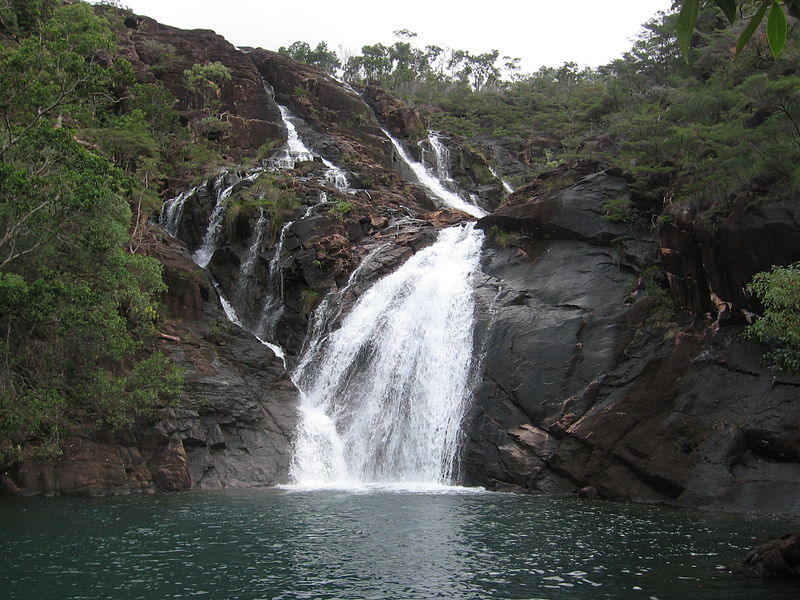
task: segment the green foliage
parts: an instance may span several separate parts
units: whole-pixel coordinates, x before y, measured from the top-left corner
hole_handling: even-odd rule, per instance
[[[640,214],[631,201],[630,197],[620,197],[606,200],[602,206],[603,214],[602,218],[607,221],[618,223],[632,224],[639,220]]]
[[[329,74],[334,74],[340,68],[341,64],[335,52],[329,49],[324,41],[319,42],[313,50],[308,43],[300,41],[296,41],[287,48],[282,46],[278,49],[279,53],[286,55],[298,61],[313,65],[323,72]]]
[[[265,210],[268,218],[268,239],[271,244],[275,243],[284,224],[294,216],[297,209],[301,204],[295,195],[283,187],[288,183],[282,174],[263,172],[250,187],[243,191],[234,199],[247,205],[261,208]]]
[[[36,25],[36,34],[22,38],[17,46],[0,47],[0,156],[0,332],[0,452],[19,455],[20,441],[37,440],[39,456],[55,453],[60,432],[78,427],[118,426],[129,422],[134,414],[177,395],[180,374],[168,359],[148,350],[159,320],[156,297],[165,290],[158,261],[129,251],[137,243],[131,236],[132,203],[139,208],[151,196],[152,181],[163,177],[162,142],[176,137],[156,106],[146,110],[147,102],[123,115],[110,91],[132,84],[132,69],[126,61],[111,61],[115,46],[105,20],[96,16],[85,3],[59,7]],[[146,84],[133,87],[132,103],[145,97]]]
[[[526,237],[520,233],[507,231],[496,225],[495,225],[490,228],[488,234],[489,240],[496,245],[502,248],[508,248],[514,246],[518,246]]]
[[[146,37],[137,48],[140,55],[151,64],[150,70],[158,75],[170,70],[176,64],[178,59],[175,47],[170,44],[161,42]]]
[[[800,0],[761,0],[755,3],[745,0],[715,0],[715,4],[721,9],[731,24],[735,23],[739,10],[745,11],[756,4],[757,8],[740,34],[736,44],[736,54],[739,55],[758,29],[767,14],[766,36],[772,55],[776,58],[781,55],[786,43],[788,32],[788,25],[785,12],[800,19]],[[677,34],[681,51],[687,62],[689,62],[689,54],[692,38],[699,14],[699,0],[681,0],[681,6],[677,27]]]
[[[29,34],[38,30],[41,25],[49,19],[58,4],[58,0],[4,0],[0,5],[0,30],[4,30],[15,36]]]
[[[54,11],[54,17],[41,25],[38,35],[27,37],[16,48],[0,47],[0,120],[4,124],[0,136],[0,158],[44,118],[58,111],[70,111],[109,100],[109,87],[120,82],[120,76],[131,77],[130,65],[119,70],[105,67],[106,59],[115,46],[114,38],[103,19],[95,16],[87,5],[77,4],[59,8]]]
[[[335,215],[337,219],[341,220],[345,219],[343,218],[352,211],[353,207],[352,203],[345,201],[341,200],[337,200],[331,205],[330,212]]]
[[[210,62],[205,64],[196,64],[183,72],[184,83],[193,97],[193,106],[203,111],[209,116],[215,115],[221,107],[221,102],[220,98],[222,85],[232,79],[231,71],[221,62]]]
[[[747,330],[747,336],[767,344],[773,348],[765,355],[765,362],[772,368],[779,371],[796,373],[800,372],[800,263],[795,263],[785,267],[774,267],[770,271],[757,274],[748,287],[748,291],[756,296],[764,306],[763,316],[750,325]]]

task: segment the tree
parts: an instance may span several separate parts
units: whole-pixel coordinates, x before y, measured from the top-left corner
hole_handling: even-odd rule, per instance
[[[755,2],[748,0],[714,0],[714,2],[725,15],[732,26],[740,15],[747,14],[748,22],[740,35],[736,45],[736,52],[738,56],[767,15],[767,37],[773,56],[778,57],[782,52],[786,42],[788,31],[787,14],[800,19],[800,0],[759,0]],[[681,0],[677,33],[681,52],[688,63],[691,43],[700,8],[700,0]],[[749,9],[755,10],[751,15]]]
[[[221,106],[220,98],[222,85],[233,78],[230,71],[222,62],[210,62],[205,64],[196,64],[183,72],[184,81],[194,100],[194,106],[204,112],[209,116],[215,116]]]
[[[0,460],[20,441],[37,440],[53,451],[62,431],[79,427],[118,426],[129,422],[133,415],[177,393],[179,372],[165,356],[147,349],[159,319],[156,298],[164,289],[159,262],[128,252],[132,212],[127,200],[139,186],[108,158],[119,160],[131,171],[152,167],[156,151],[142,110],[122,117],[114,113],[119,101],[110,92],[116,84],[132,81],[132,70],[127,62],[111,60],[116,47],[107,23],[83,3],[60,7],[17,44],[0,47],[0,318]],[[100,133],[100,150],[81,136],[91,129]]]
[[[277,52],[288,56],[298,61],[314,66],[323,72],[331,75],[335,74],[341,66],[339,59],[335,52],[329,49],[327,45],[324,41],[320,41],[313,50],[308,43],[300,41],[296,41],[288,47],[281,46]]]
[[[0,46],[0,119],[3,129],[0,135],[0,160],[17,143],[45,118],[59,111],[110,99],[109,88],[121,78],[132,77],[132,70],[129,63],[114,63],[116,68],[107,68],[106,64],[115,43],[105,21],[95,16],[87,5],[77,4],[63,7],[55,11],[55,17],[42,25],[39,33],[24,39],[18,47]]]

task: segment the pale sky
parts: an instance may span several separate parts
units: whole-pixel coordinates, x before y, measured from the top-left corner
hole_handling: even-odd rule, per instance
[[[573,0],[557,2],[553,0],[472,0],[402,0],[390,3],[378,0],[282,0],[278,2],[267,0],[122,0],[122,4],[138,14],[149,16],[163,23],[186,29],[202,28],[214,30],[236,46],[251,46],[274,50],[300,39],[314,46],[324,40],[332,50],[344,49],[356,54],[364,44],[394,43],[393,30],[407,29],[418,34],[413,43],[420,47],[431,44],[479,53],[497,49],[503,55],[522,58],[522,73],[535,71],[540,65],[557,66],[572,60],[580,66],[598,66],[620,56],[629,49],[642,24],[661,10],[668,10],[672,0]]]

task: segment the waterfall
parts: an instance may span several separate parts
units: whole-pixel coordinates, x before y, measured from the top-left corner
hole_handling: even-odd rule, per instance
[[[415,175],[420,183],[429,190],[434,197],[438,199],[447,207],[463,211],[475,217],[479,218],[485,216],[486,212],[477,206],[469,203],[463,199],[457,194],[446,189],[435,175],[429,172],[422,164],[411,159],[405,151],[399,141],[390,134],[387,130],[382,128],[385,135],[389,138],[401,159],[411,170]]]
[[[439,180],[447,182],[452,182],[453,180],[450,174],[450,155],[449,151],[442,141],[438,132],[430,131],[427,140],[433,151],[436,166],[435,175]]]
[[[223,311],[230,322],[242,329],[246,330],[242,322],[232,305],[224,295],[216,281],[212,281],[219,298]],[[286,359],[284,350],[281,346],[271,343],[254,334],[254,337],[263,345],[271,349],[276,356],[283,362],[284,368],[286,367]]]
[[[293,169],[296,163],[313,161],[316,155],[312,150],[307,147],[300,137],[293,122],[293,117],[287,107],[277,104],[284,124],[287,130],[287,148],[272,161],[274,166],[281,169]],[[341,169],[320,155],[321,161],[326,168],[325,179],[342,191],[349,191],[349,183],[345,174]]]
[[[261,316],[255,328],[256,334],[265,337],[274,338],[276,326],[284,311],[284,283],[281,262],[286,235],[290,228],[296,221],[292,220],[285,223],[282,228],[275,246],[273,254],[268,266],[268,277],[266,289],[266,297],[261,312]],[[319,194],[319,204],[310,206],[299,220],[307,218],[314,210],[318,206],[327,202],[327,194],[322,190]]]
[[[336,330],[308,346],[292,378],[301,391],[301,417],[290,474],[295,483],[302,486],[331,486],[393,482],[437,484],[452,484],[457,476],[457,458],[462,420],[469,399],[473,338],[474,305],[472,275],[477,268],[484,234],[470,224],[442,230],[436,243],[418,252],[394,272],[380,280],[362,295]]]
[[[260,175],[263,169],[258,169],[246,177],[224,188],[221,192],[217,191],[215,206],[210,216],[209,221],[202,243],[192,256],[195,263],[204,268],[209,264],[218,246],[228,198],[236,187],[253,181]],[[215,190],[218,190],[221,183],[225,180],[227,173],[221,175],[215,184]]]
[[[192,256],[195,263],[204,268],[208,265],[217,247],[222,226],[226,205],[226,201],[235,187],[231,185],[224,188],[223,192],[216,194],[216,203],[209,219],[209,222],[200,247],[196,250]]]
[[[267,216],[263,207],[259,209],[259,216],[255,225],[255,235],[245,258],[240,267],[239,284],[240,290],[244,290],[247,286],[249,280],[252,276],[258,253],[263,241],[263,236],[267,223]]]
[[[186,199],[196,193],[197,187],[194,187],[179,194],[179,195],[166,201],[163,206],[161,221],[164,230],[173,237],[177,237],[178,231],[183,214],[183,211]]]
[[[501,178],[494,168],[489,165],[489,170],[492,175],[501,182],[502,186],[507,193],[510,194],[514,192],[513,187],[505,180]]]

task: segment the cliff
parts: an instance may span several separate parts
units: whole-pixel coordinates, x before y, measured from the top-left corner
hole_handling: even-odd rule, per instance
[[[608,221],[603,204],[630,192],[624,173],[587,160],[565,165],[505,198],[482,153],[447,137],[453,177],[493,211],[477,223],[491,235],[476,282],[480,317],[475,355],[482,357],[473,407],[465,423],[467,441],[462,466],[467,483],[496,489],[584,495],[740,512],[796,513],[800,478],[800,406],[796,401],[800,378],[773,376],[758,363],[763,348],[739,338],[746,317],[759,309],[742,289],[756,271],[800,259],[800,217],[796,202],[766,204],[733,213],[714,228],[677,207],[659,229]],[[188,377],[180,406],[163,408],[130,431],[70,437],[56,463],[18,462],[1,477],[6,494],[99,494],[286,483],[298,395],[282,364],[266,346],[224,317],[218,294],[232,301],[245,325],[258,323],[266,301],[275,294],[270,277],[273,262],[281,282],[271,339],[286,348],[290,367],[306,339],[311,309],[327,297],[340,301],[339,317],[370,284],[435,239],[436,229],[470,217],[444,210],[418,185],[410,182],[381,126],[403,139],[424,160],[425,120],[383,90],[369,88],[360,93],[305,65],[261,48],[238,50],[210,31],[179,31],[141,16],[121,37],[122,51],[143,79],[153,77],[150,39],[175,47],[179,59],[157,75],[179,100],[179,110],[192,118],[181,70],[197,62],[220,61],[234,73],[220,97],[232,127],[228,156],[235,161],[253,157],[264,144],[282,144],[287,134],[277,105],[287,106],[316,157],[293,165],[269,184],[294,200],[280,219],[272,215],[272,239],[259,240],[258,224],[267,205],[246,201],[260,175],[252,165],[209,177],[185,197],[175,238],[160,234],[148,251],[165,265],[170,319],[160,343]],[[220,237],[206,270],[196,267],[189,255],[200,247],[221,189],[230,186],[234,209],[223,214]],[[351,185],[347,191],[324,179],[325,159],[341,167]],[[380,247],[379,258],[368,263],[353,286],[347,284],[364,257]],[[487,140],[486,155],[502,154],[502,143]],[[254,265],[249,276],[242,267],[250,259]]]

